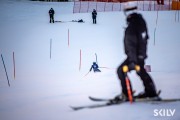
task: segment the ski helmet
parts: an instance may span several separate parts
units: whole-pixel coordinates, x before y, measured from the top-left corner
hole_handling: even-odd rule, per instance
[[[137,7],[138,9],[137,4],[137,2],[128,2],[124,3],[123,7],[124,6],[123,10],[125,15],[127,16],[135,12],[137,12]]]

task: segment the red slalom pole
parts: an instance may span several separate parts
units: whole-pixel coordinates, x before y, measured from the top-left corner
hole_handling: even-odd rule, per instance
[[[157,14],[156,21],[156,25],[157,27],[158,19],[158,11],[157,9]]]
[[[68,30],[68,48],[69,46],[69,28]]]
[[[154,30],[154,46],[155,44],[155,43],[156,39],[155,41],[156,35],[156,27]]]
[[[50,39],[50,60],[51,58],[52,46],[52,39]]]
[[[82,60],[81,62],[82,56],[81,58],[82,53],[81,55],[81,48],[80,51],[80,59],[79,68],[79,72],[81,68],[81,64]]]
[[[13,60],[14,72],[14,80],[16,76],[16,75],[15,62],[15,55],[13,51]]]

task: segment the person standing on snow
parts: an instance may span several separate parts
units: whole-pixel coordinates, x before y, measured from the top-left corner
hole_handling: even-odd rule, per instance
[[[95,9],[94,8],[92,14],[93,24],[96,24],[96,21],[97,13]]]
[[[160,5],[164,5],[164,0],[157,0],[157,4]]]
[[[54,24],[54,16],[55,12],[52,7],[49,11],[50,20],[50,24],[52,21]]]
[[[136,65],[140,68],[138,72],[137,70],[137,73],[140,77],[143,83],[145,90],[144,88],[144,92],[143,92],[136,96],[136,97],[141,98],[152,97],[158,97],[157,92],[156,94],[156,89],[155,85],[153,81],[149,75],[144,68],[145,63],[145,59],[147,58],[146,50],[147,52],[147,40],[149,39],[148,34],[146,23],[141,14],[137,13],[137,5],[133,2],[128,2],[125,7],[124,9],[124,13],[126,17],[127,24],[127,28],[125,29],[124,44],[125,53],[127,56],[127,57],[123,63],[118,67],[117,71],[118,77],[120,80],[122,88],[122,94],[118,96],[117,97],[124,100],[129,101],[128,96],[128,92],[126,87],[125,74],[123,71],[123,67],[126,65],[127,66],[129,71],[134,70]],[[131,93],[133,93],[131,83],[130,84]],[[135,96],[133,96],[134,97],[135,99]]]

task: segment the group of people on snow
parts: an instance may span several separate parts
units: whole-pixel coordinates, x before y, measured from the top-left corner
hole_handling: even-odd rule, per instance
[[[52,7],[49,11],[50,23],[54,23],[54,16],[55,12],[53,8]],[[97,11],[94,9],[93,8],[92,15],[93,24],[96,24],[98,22],[96,21],[97,15]],[[164,5],[164,0],[157,0],[157,4],[160,5]]]
[[[135,96],[139,98],[154,97],[158,97],[157,90],[156,92],[156,87],[151,77],[146,71],[144,67],[146,58],[147,58],[147,45],[149,37],[148,32],[148,30],[145,19],[143,17],[137,10],[137,4],[135,3],[131,3],[127,2],[127,3],[124,7],[124,13],[126,17],[127,27],[125,28],[124,37],[124,50],[127,57],[117,69],[117,74],[121,84],[121,88],[122,93],[119,95],[117,95],[115,99],[129,101],[128,94],[128,89],[126,85],[126,74],[123,69],[126,65],[127,67],[129,72],[135,69],[137,74],[141,79],[143,83],[144,87],[144,91]],[[96,62],[94,62],[90,69],[90,72],[93,68],[94,72],[102,72],[98,69],[99,67]],[[51,8],[49,11],[50,19],[50,23],[53,22],[54,24],[54,10]],[[95,9],[94,9],[92,13],[93,24],[96,24],[97,13]],[[134,96],[131,81],[130,84],[130,90],[132,94],[132,95],[134,99]],[[140,68],[137,71],[136,68],[136,67]]]
[[[55,14],[55,12],[54,9],[52,8],[49,10],[49,17],[50,17],[50,21],[49,21],[50,23],[54,23],[55,21],[54,21],[54,14]],[[93,20],[93,24],[96,24],[97,12],[94,8],[92,13],[92,20]],[[78,22],[80,22],[78,21]],[[82,19],[81,19],[82,20]],[[82,22],[83,22],[83,21]]]

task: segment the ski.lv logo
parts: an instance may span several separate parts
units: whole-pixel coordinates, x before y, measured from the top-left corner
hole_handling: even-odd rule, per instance
[[[167,117],[171,117],[175,115],[176,109],[154,109],[154,116],[158,116]]]

